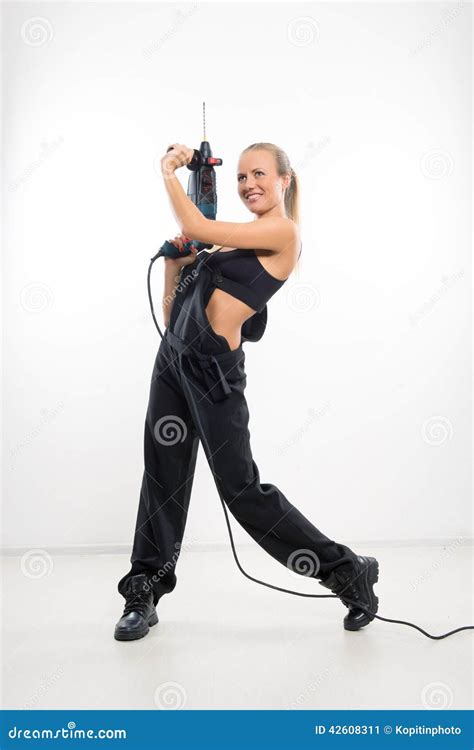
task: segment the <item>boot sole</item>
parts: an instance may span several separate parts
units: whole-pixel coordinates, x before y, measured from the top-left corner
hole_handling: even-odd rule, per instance
[[[150,616],[146,629],[139,631],[120,631],[116,630],[113,637],[117,640],[123,641],[134,640],[142,638],[148,634],[150,627],[158,623],[158,617],[156,611]]]
[[[372,587],[378,582],[379,576],[379,562],[374,558],[371,559],[366,571],[368,582]],[[356,631],[373,621],[374,616],[363,613],[365,616],[356,622],[352,622],[344,620],[344,629],[351,631]],[[367,607],[373,612],[377,614],[379,601],[378,597],[372,592],[372,599],[371,606]]]

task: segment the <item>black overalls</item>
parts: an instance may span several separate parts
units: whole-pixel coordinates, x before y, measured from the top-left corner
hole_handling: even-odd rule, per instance
[[[235,518],[255,541],[282,564],[300,573],[323,579],[336,567],[353,561],[356,555],[347,547],[328,538],[304,517],[274,484],[261,483],[257,466],[252,457],[248,424],[249,414],[244,392],[246,384],[244,341],[258,341],[262,336],[267,322],[267,307],[249,299],[248,304],[258,311],[242,325],[240,346],[232,351],[226,338],[214,332],[205,313],[210,296],[216,287],[245,300],[248,290],[236,289],[235,283],[210,267],[212,254],[204,251],[197,256],[195,263],[182,268],[169,323],[159,347],[152,374],[144,438],[144,470],[137,516],[130,570],[118,583],[118,591],[125,597],[123,586],[126,578],[146,571],[153,587],[155,605],[162,595],[173,590],[177,581],[175,570],[185,529],[199,442],[201,441],[220,496]]]

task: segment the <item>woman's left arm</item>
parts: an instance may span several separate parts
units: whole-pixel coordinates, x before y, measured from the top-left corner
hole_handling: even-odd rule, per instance
[[[188,224],[186,224],[186,236],[192,237],[195,241],[216,245],[246,249],[265,249],[279,253],[291,248],[298,238],[298,231],[296,225],[291,219],[283,217],[268,217],[243,223],[218,221],[207,219],[198,211],[199,215]]]
[[[287,249],[298,237],[299,232],[296,224],[291,219],[283,217],[269,217],[242,223],[228,222],[206,219],[186,194],[175,173],[176,169],[190,162],[194,152],[181,144],[174,144],[173,150],[167,153],[161,160],[162,169],[165,185],[175,217],[182,234],[194,240],[208,244],[238,247],[244,249],[263,249],[272,250],[278,253]]]

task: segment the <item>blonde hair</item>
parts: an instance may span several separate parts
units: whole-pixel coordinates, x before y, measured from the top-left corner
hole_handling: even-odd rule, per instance
[[[282,177],[290,173],[290,182],[285,192],[284,203],[287,216],[295,222],[300,228],[300,186],[299,179],[291,165],[288,157],[285,151],[275,144],[267,142],[258,142],[250,145],[243,150],[241,154],[254,150],[265,150],[271,152],[274,157],[278,175]],[[298,259],[294,270],[299,268],[300,260]]]

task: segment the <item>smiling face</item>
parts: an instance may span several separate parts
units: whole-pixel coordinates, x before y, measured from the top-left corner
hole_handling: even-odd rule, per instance
[[[237,179],[239,196],[247,208],[258,217],[266,214],[286,216],[284,204],[284,192],[290,181],[289,175],[282,176],[278,175],[275,159],[272,152],[263,150],[251,150],[243,153],[239,160],[237,171]]]

